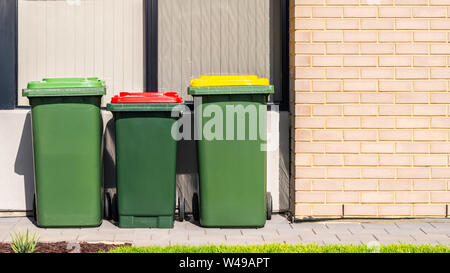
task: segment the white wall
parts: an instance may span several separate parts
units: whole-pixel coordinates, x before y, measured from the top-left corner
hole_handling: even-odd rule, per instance
[[[31,120],[29,110],[6,110],[0,112],[0,217],[4,211],[24,211],[32,209],[32,198],[34,191],[33,156],[32,149]],[[288,131],[283,124],[287,124],[288,112],[269,111],[268,115],[274,124],[267,126],[274,137],[270,140],[274,142],[276,149],[268,154],[268,190],[272,192],[275,210],[287,210],[288,186],[286,189],[285,169],[283,158],[288,158],[289,151],[284,148],[290,146],[281,144],[277,140],[288,141]],[[196,147],[194,141],[181,141],[179,147],[179,154],[177,172],[177,187],[188,199],[188,209],[190,209],[190,199],[196,188],[197,178]],[[114,191],[115,177],[114,123],[110,112],[102,111],[105,130],[104,137],[104,183],[106,188]]]

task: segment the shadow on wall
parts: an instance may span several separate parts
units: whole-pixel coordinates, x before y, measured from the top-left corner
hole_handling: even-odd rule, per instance
[[[105,130],[103,136],[102,150],[103,156],[103,182],[105,191],[116,192],[116,173],[115,168],[116,164],[115,159],[115,126],[114,119],[109,119],[106,124]]]
[[[26,206],[27,210],[33,210],[34,182],[34,171],[33,156],[32,135],[31,112],[28,112],[26,116],[25,121],[23,127],[22,134],[20,142],[19,147],[15,161],[14,169],[15,173],[24,177],[24,183]]]

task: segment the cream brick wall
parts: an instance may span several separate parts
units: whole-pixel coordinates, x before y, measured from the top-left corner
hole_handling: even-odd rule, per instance
[[[450,119],[449,66],[450,0],[291,0],[291,51],[292,107],[293,111],[292,122],[294,143],[295,215],[300,218],[315,217],[447,217],[450,201],[449,135]]]

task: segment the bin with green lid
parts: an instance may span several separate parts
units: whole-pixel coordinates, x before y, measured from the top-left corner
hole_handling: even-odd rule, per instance
[[[175,212],[176,182],[177,135],[172,135],[172,129],[184,107],[182,100],[176,93],[121,93],[120,96],[115,96],[106,108],[114,114],[115,125],[116,155],[117,199],[119,227],[124,228],[173,228]],[[181,222],[184,218],[184,199],[180,195],[179,200],[178,216]]]
[[[193,208],[194,218],[199,220],[201,225],[207,227],[263,227],[267,219],[271,219],[272,202],[270,193],[266,193],[266,120],[268,95],[274,94],[274,88],[269,84],[269,80],[252,76],[204,76],[199,79],[192,80],[188,93],[194,97],[195,109],[196,137],[197,141],[199,173],[199,193],[193,196]]]
[[[23,96],[28,97],[31,107],[32,126],[34,157],[35,189],[34,211],[37,223],[40,227],[93,227],[101,225],[102,215],[102,200],[101,196],[102,176],[101,150],[102,132],[102,120],[100,111],[101,99],[106,90],[103,82],[96,79],[81,79],[76,80],[64,79],[48,79],[38,82],[30,82],[27,88],[23,90]]]

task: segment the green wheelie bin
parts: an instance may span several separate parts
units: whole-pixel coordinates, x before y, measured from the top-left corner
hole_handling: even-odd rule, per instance
[[[102,134],[102,120],[100,110],[102,96],[107,92],[103,82],[95,78],[85,79],[81,78],[63,79],[48,79],[38,82],[29,82],[28,87],[23,90],[23,96],[28,97],[31,107],[35,181],[34,212],[38,226],[51,228],[62,227],[95,227],[101,225],[102,215],[102,200],[101,196],[102,178],[101,148]]]
[[[177,141],[178,135],[172,136],[172,129],[184,108],[181,97],[174,93],[160,93],[151,92],[147,93],[122,93],[112,99],[111,103],[107,105],[107,109],[113,113],[115,122],[117,198],[117,203],[112,206],[118,206],[119,227],[124,228],[173,228],[175,211]],[[184,199],[179,197],[179,215],[181,222],[184,217]]]
[[[271,219],[272,203],[270,193],[266,193],[266,120],[268,95],[274,93],[274,88],[269,84],[269,80],[260,78],[256,76],[204,76],[199,79],[192,80],[188,91],[190,95],[194,96],[196,133],[199,173],[199,193],[193,196],[193,209],[194,219],[199,220],[201,225],[207,227],[263,227],[267,219]]]

